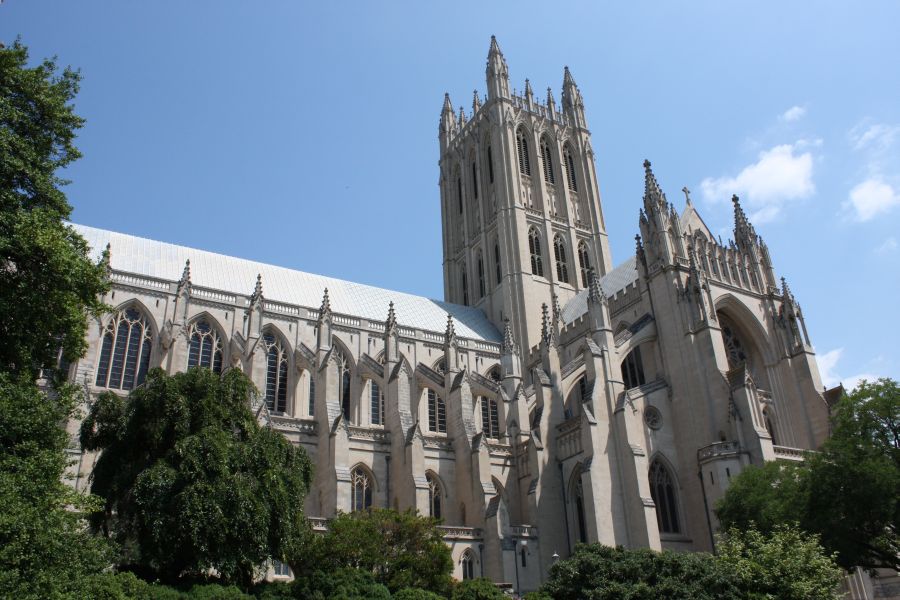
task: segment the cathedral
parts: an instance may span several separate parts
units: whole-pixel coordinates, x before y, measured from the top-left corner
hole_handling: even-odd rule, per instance
[[[486,63],[486,94],[475,93],[469,114],[444,97],[439,126],[444,301],[440,301],[75,224],[97,257],[108,248],[111,289],[103,300],[115,309],[89,325],[87,355],[69,367],[69,376],[93,397],[105,390],[128,394],[154,366],[172,373],[192,368],[242,369],[259,387],[252,406],[259,419],[308,451],[315,465],[315,480],[303,511],[319,530],[337,513],[376,507],[411,509],[440,518],[457,578],[487,577],[523,592],[538,588],[552,564],[582,542],[676,550],[713,550],[717,521],[712,508],[746,465],[801,460],[803,450],[817,448],[827,436],[830,393],[823,389],[802,311],[784,278],[778,278],[768,249],[734,196],[734,239],[724,243],[711,234],[685,189],[682,211],[669,202],[648,161],[644,162],[643,204],[638,205],[634,254],[617,265],[612,263],[583,98],[567,67],[558,104],[551,89],[539,100],[527,80],[522,95],[511,92],[507,62],[493,37]],[[94,457],[74,443],[73,484],[87,490]],[[290,576],[288,568],[275,562],[270,577]]]

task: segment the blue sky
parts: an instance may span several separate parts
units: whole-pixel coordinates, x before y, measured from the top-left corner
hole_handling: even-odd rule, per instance
[[[444,91],[470,111],[473,88],[484,92],[484,65],[491,33],[496,35],[509,64],[512,85],[521,90],[527,76],[539,96],[550,85],[559,99],[564,64],[569,66],[584,96],[615,263],[631,255],[643,187],[642,159],[649,158],[670,201],[683,208],[682,186],[690,187],[695,204],[713,231],[730,238],[732,193],[737,191],[772,253],[778,274],[786,276],[805,313],[825,381],[851,383],[861,376],[900,376],[896,344],[900,328],[900,35],[900,4],[893,2],[591,2],[574,0],[565,4],[517,2],[126,2],[6,0],[0,6],[0,41],[10,42],[19,34],[36,59],[51,55],[82,70],[84,79],[76,110],[88,120],[78,140],[85,157],[68,170],[68,193],[77,222],[438,298],[442,296],[437,127]]]

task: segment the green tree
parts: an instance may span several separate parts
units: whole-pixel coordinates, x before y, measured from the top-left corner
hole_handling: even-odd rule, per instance
[[[834,411],[832,435],[818,453],[810,453],[802,465],[769,464],[761,468],[749,468],[733,481],[727,493],[717,506],[717,514],[724,528],[748,529],[752,524],[764,533],[771,534],[780,523],[795,522],[806,532],[817,534],[827,553],[837,553],[838,564],[847,569],[857,566],[870,569],[882,567],[900,569],[900,538],[897,533],[900,522],[900,386],[891,379],[880,379],[873,383],[862,382],[853,392],[844,396]]]
[[[84,122],[75,114],[71,103],[78,90],[80,75],[71,69],[59,70],[53,59],[29,68],[27,49],[17,41],[10,47],[0,49],[0,316],[0,369],[35,376],[41,367],[55,364],[59,350],[69,361],[80,357],[86,349],[85,332],[89,315],[99,313],[103,308],[100,298],[107,288],[104,266],[90,261],[86,242],[65,222],[72,209],[60,188],[66,183],[56,172],[81,156],[73,144],[76,132]]]
[[[491,580],[484,578],[478,578],[464,581],[455,586],[451,595],[451,600],[505,600],[508,598]]]
[[[342,568],[353,568],[372,573],[377,581],[393,592],[406,588],[419,588],[441,593],[448,591],[451,584],[452,561],[449,547],[444,543],[442,533],[437,527],[438,520],[420,516],[412,511],[399,512],[387,509],[371,509],[367,511],[340,514],[329,523],[329,530],[321,536],[313,536],[290,563],[295,572],[301,572],[310,565],[327,571]]]
[[[598,544],[582,545],[577,546],[574,554],[567,559],[559,561],[551,567],[549,578],[541,588],[539,597],[549,596],[556,600],[597,600],[614,598],[620,600],[655,600],[662,598],[669,600],[726,600],[743,598],[735,577],[709,554],[697,553],[656,552],[649,549],[628,550],[621,547],[614,548]]]
[[[279,558],[293,554],[308,528],[301,508],[311,480],[312,466],[303,448],[292,446],[280,433],[259,426],[250,409],[250,396],[255,392],[252,382],[236,368],[220,376],[199,367],[170,377],[158,368],[150,372],[144,385],[132,392],[127,401],[112,393],[101,394],[81,426],[81,443],[88,450],[102,450],[93,473],[93,491],[105,499],[105,514],[98,524],[123,545],[122,563],[133,563],[169,583],[186,576],[201,577],[214,568],[223,581],[249,586],[257,569],[270,557]]]
[[[305,600],[391,600],[391,595],[387,588],[376,580],[372,572],[347,567],[330,570],[318,569],[300,576],[295,581],[293,587],[294,597]]]
[[[737,577],[740,586],[749,598],[769,598],[775,600],[837,600],[844,595],[837,590],[844,574],[832,557],[825,554],[816,537],[804,533],[794,526],[778,525],[769,537],[754,529],[743,531],[734,528],[718,540],[718,560]]]

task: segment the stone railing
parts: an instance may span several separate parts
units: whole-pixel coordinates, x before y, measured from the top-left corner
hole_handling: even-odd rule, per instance
[[[776,459],[798,462],[803,462],[805,455],[808,451],[803,449],[783,446],[773,445],[773,448]]]
[[[227,304],[235,304],[237,300],[235,295],[204,288],[192,287],[191,290],[191,297],[194,298]]]
[[[522,525],[512,526],[511,529],[512,536],[522,538],[537,538],[538,534],[537,527],[525,524],[527,525]]]
[[[438,526],[438,529],[442,532],[444,539],[455,540],[481,540],[483,536],[482,529],[478,528],[455,526]]]
[[[309,522],[312,527],[313,531],[323,532],[328,530],[328,519],[321,517],[307,517],[307,521]]]
[[[723,457],[736,455],[740,453],[740,444],[736,441],[725,441],[714,443],[699,449],[698,452],[698,461],[702,462]]]
[[[170,286],[169,282],[162,280],[150,278],[143,276],[127,273],[113,271],[110,276],[112,282],[139,288],[150,288],[168,291]]]
[[[351,439],[364,440],[371,441],[377,443],[388,443],[389,445],[391,439],[389,431],[383,429],[355,426],[349,426],[348,428],[349,434]]]

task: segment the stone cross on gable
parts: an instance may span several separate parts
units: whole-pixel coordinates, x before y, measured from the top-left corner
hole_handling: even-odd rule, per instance
[[[686,186],[682,188],[682,191],[685,195],[686,198],[686,202],[689,206],[691,204],[690,191]]]

